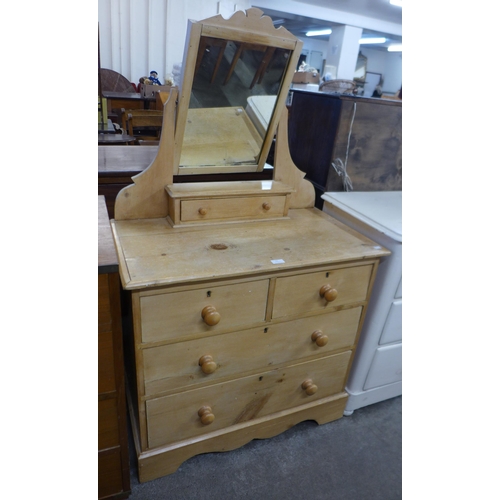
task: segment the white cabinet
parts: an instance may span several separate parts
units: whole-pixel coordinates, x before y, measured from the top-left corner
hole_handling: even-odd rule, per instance
[[[383,192],[327,192],[322,197],[324,201],[323,211],[345,224],[375,241],[392,252],[389,257],[382,258],[372,293],[370,302],[346,389],[349,397],[344,414],[348,415],[357,409],[402,394],[402,191],[385,191]]]

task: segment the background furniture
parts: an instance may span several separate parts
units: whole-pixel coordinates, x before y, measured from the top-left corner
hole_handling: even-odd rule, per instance
[[[289,142],[291,156],[298,168],[303,171],[315,187],[316,195],[315,207],[323,207],[322,193],[333,191],[344,191],[343,179],[332,166],[332,162],[347,164],[347,169],[354,191],[397,191],[402,189],[402,101],[378,99],[321,92],[310,92],[293,89],[291,98],[289,124]]]
[[[130,492],[130,481],[124,372],[120,295],[120,286],[117,257],[103,195],[98,200],[98,365],[98,499],[127,498]]]
[[[141,109],[121,109],[120,111],[122,128],[124,132],[127,132],[129,136],[134,136],[137,142],[141,138],[145,140],[154,140],[158,141],[160,136],[163,118],[163,110]]]
[[[119,73],[113,70],[104,68],[99,68],[99,73],[102,91],[132,93],[136,92],[136,88],[134,84],[129,81],[129,80]]]
[[[98,133],[98,145],[106,146],[123,145],[132,145],[135,141],[135,137],[127,134],[115,133]]]
[[[330,92],[343,94],[347,93],[352,94],[357,87],[356,81],[341,79],[336,79],[323,82],[319,84],[319,92]]]
[[[402,191],[385,192],[325,193],[323,210],[345,224],[390,250],[392,254],[381,259],[379,268],[365,322],[349,379],[346,387],[349,397],[344,414],[351,414],[355,409],[403,394],[402,393]]]
[[[132,177],[139,174],[149,166],[156,157],[158,150],[158,146],[147,146],[99,145],[98,150],[98,194],[105,196],[106,207],[110,218],[114,218],[114,210],[116,197],[120,190],[133,183]],[[238,174],[208,174],[196,176],[197,180],[202,181],[259,180],[272,180],[273,173],[272,168],[266,168],[261,172],[250,172]],[[192,176],[186,175],[179,175],[175,177],[174,182],[188,182],[193,180]]]

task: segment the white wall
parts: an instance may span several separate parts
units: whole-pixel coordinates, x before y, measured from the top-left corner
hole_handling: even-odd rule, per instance
[[[225,16],[229,11],[250,9],[250,0],[237,0],[237,3],[231,1],[199,0],[98,0],[98,15],[100,38],[101,67],[117,71],[132,82],[137,83],[142,76],[148,76],[151,70],[157,71],[159,78],[162,82],[171,75],[174,64],[182,63],[185,43],[187,23],[189,19],[200,20],[217,15],[219,11]]]
[[[337,10],[303,3],[298,0],[254,0],[250,3],[255,7],[265,8],[310,17],[361,28],[373,30],[395,35],[402,35],[402,28],[401,24],[386,22],[361,15],[353,14]]]
[[[361,46],[361,53],[367,57],[367,71],[370,72],[382,74],[384,81],[382,88],[383,92],[390,94],[398,92],[402,85],[402,53],[390,52],[371,49]]]
[[[100,38],[101,67],[115,70],[134,83],[138,83],[140,77],[149,75],[150,70],[156,70],[162,82],[171,75],[174,65],[182,63],[188,19],[201,20],[221,13],[225,17],[236,10],[245,10],[253,6],[274,9],[307,16],[312,16],[356,26],[397,34],[401,34],[401,26],[329,9],[315,7],[313,14],[310,6],[297,1],[267,0],[252,1],[247,0],[98,0],[98,15]],[[389,53],[362,48],[362,52],[368,57],[368,71],[384,74],[384,91],[390,93],[398,91],[401,86],[402,62],[401,53]],[[319,50],[323,52],[323,57],[327,60],[328,46],[329,42],[303,38],[304,50]]]

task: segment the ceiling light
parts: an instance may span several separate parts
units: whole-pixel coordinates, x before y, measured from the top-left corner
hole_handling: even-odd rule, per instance
[[[332,31],[331,29],[324,29],[326,30],[310,31],[306,32],[306,36],[310,37],[311,36],[331,35]]]
[[[390,0],[390,4],[395,6],[402,7],[402,1],[404,0]]]
[[[285,20],[283,19],[278,19],[273,21],[273,25],[284,24],[285,22]]]
[[[359,40],[359,43],[362,44],[379,44],[384,43],[388,40],[384,37],[379,37],[377,38],[363,38]]]
[[[402,44],[393,44],[389,46],[388,46],[387,50],[390,52],[402,52]]]

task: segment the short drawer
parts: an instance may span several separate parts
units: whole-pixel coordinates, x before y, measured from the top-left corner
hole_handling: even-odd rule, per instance
[[[181,200],[181,221],[184,222],[210,220],[222,220],[227,219],[236,220],[240,220],[248,218],[264,218],[283,217],[285,214],[286,200],[286,196],[256,196],[252,197],[207,199],[187,200]]]
[[[301,315],[311,312],[320,312],[328,308],[332,308],[366,300],[369,284],[373,269],[372,265],[361,266],[278,278],[276,284],[272,318],[278,318]]]
[[[267,303],[269,280],[258,280],[249,282],[219,286],[215,285],[193,290],[142,296],[140,300],[140,310],[142,337],[142,342],[149,342],[165,340],[194,334],[230,331],[264,321]]]
[[[153,395],[165,391],[183,388],[206,382],[216,381],[224,377],[233,377],[246,372],[268,369],[273,366],[293,362],[316,355],[324,355],[354,344],[361,314],[362,306],[330,313],[243,331],[144,349],[143,356],[145,395]]]
[[[280,411],[293,408],[343,391],[351,350],[343,353],[313,361],[264,372],[259,374],[151,400],[146,402],[146,408],[148,423],[148,447],[153,448],[221,429]]]

